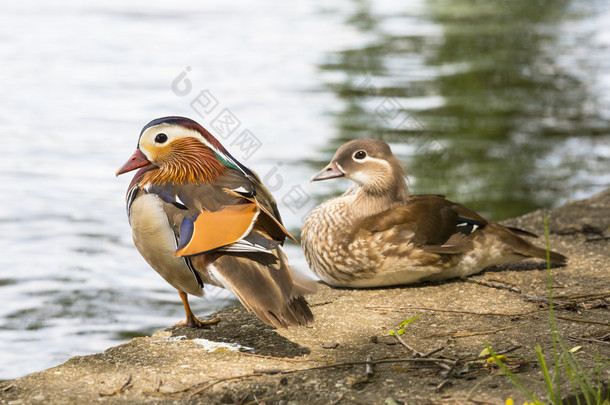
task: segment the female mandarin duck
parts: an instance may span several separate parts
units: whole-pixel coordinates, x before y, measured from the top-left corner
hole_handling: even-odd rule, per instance
[[[233,158],[211,134],[196,122],[182,117],[166,117],[150,121],[141,132],[137,149],[128,161],[117,171],[117,175],[139,169],[130,184],[127,195],[127,209],[136,247],[147,262],[170,284],[178,290],[186,311],[186,323],[193,327],[206,324],[195,317],[188,304],[188,294],[202,296],[204,283],[226,288],[234,293],[245,307],[256,314],[266,324],[278,327],[307,324],[313,320],[313,316],[303,295],[315,291],[315,282],[292,274],[282,247],[286,236],[294,239],[283,226],[275,201],[256,174]]]
[[[530,257],[546,260],[546,251],[531,244],[520,237],[536,235],[514,228],[509,228],[485,219],[467,208],[447,200],[441,195],[409,195],[403,170],[386,143],[372,139],[361,139],[348,142],[339,148],[329,165],[313,177],[312,181],[345,177],[357,184],[342,195],[325,202],[312,211],[306,220],[302,233],[302,246],[309,265],[315,274],[330,285],[349,287],[376,287],[446,279],[474,274],[491,265],[506,263]],[[568,258],[556,252],[550,252],[551,262],[564,263]]]

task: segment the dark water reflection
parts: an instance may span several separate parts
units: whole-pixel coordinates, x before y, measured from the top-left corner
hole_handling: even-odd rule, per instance
[[[495,2],[472,0],[433,0],[416,12],[392,13],[385,14],[373,11],[371,2],[356,1],[356,11],[345,21],[373,38],[365,45],[330,54],[320,68],[324,72],[340,73],[341,80],[329,80],[327,84],[345,104],[335,116],[338,135],[325,148],[328,157],[343,141],[357,137],[374,137],[406,146],[397,150],[413,179],[412,191],[442,193],[496,219],[508,218],[536,208],[556,205],[583,190],[600,189],[608,184],[609,106],[600,100],[596,82],[602,68],[608,65],[608,51],[590,42],[597,28],[591,20],[593,15],[608,10],[607,2],[536,1],[522,0]],[[584,184],[573,177],[580,170],[599,173],[599,185],[593,179]],[[420,20],[420,27],[413,23],[414,19]]]

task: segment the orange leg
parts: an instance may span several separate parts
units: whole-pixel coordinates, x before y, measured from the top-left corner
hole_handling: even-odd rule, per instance
[[[217,323],[222,319],[219,316],[210,320],[203,321],[197,318],[193,313],[188,302],[188,294],[184,292],[179,290],[179,294],[184,306],[186,314],[186,321],[179,322],[178,325],[186,325],[190,327],[200,327]]]

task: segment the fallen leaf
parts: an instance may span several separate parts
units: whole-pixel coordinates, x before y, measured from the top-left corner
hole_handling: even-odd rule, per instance
[[[496,358],[503,363],[505,363],[508,359],[506,356],[502,355],[497,355]],[[488,363],[494,363],[495,361],[494,357],[490,357],[486,360],[487,362]]]

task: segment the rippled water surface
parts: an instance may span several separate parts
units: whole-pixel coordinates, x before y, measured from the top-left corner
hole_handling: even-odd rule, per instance
[[[218,116],[232,115],[234,132],[218,125],[214,131],[229,150],[261,174],[277,198],[287,226],[298,235],[303,217],[314,204],[347,186],[343,181],[309,184],[307,179],[324,165],[343,141],[356,137],[375,137],[388,140],[409,171],[413,191],[443,193],[497,220],[593,194],[610,185],[610,14],[608,1],[412,1],[404,5],[389,1],[295,2],[264,1],[168,2],[154,1],[32,1],[3,3],[0,7],[0,132],[3,136],[0,169],[3,203],[0,212],[0,378],[12,378],[58,364],[74,355],[96,352],[135,336],[144,335],[184,318],[178,294],[147,266],[133,246],[122,199],[131,176],[114,177],[114,172],[133,152],[141,126],[154,117],[177,114],[189,116],[211,128]],[[205,314],[235,301],[227,293],[210,289],[209,298],[192,300],[196,313]],[[307,268],[299,248],[289,246],[288,253],[295,267]],[[239,142],[245,130],[253,143]]]

